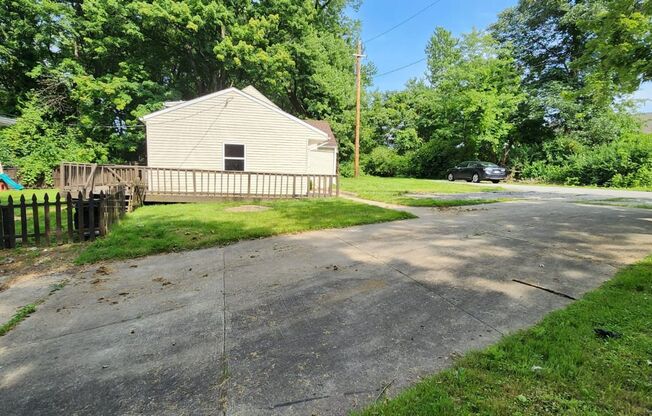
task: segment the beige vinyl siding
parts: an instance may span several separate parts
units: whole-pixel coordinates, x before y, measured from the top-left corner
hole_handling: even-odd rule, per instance
[[[336,153],[334,148],[320,148],[309,151],[309,173],[323,175],[335,175],[336,168],[335,163]]]
[[[146,121],[148,166],[175,168],[223,170],[223,147],[224,143],[245,145],[246,172],[298,173],[308,173],[308,142],[323,142],[324,136],[315,130],[234,91],[230,91],[153,117]]]

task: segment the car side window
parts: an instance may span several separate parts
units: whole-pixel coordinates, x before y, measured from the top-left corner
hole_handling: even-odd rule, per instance
[[[469,162],[464,162],[460,163],[457,167],[458,168],[463,168],[467,167],[468,163]]]

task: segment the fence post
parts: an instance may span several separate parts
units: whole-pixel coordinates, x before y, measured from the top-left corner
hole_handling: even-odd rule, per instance
[[[291,196],[296,197],[296,175],[293,175],[293,195]]]
[[[57,245],[62,243],[62,229],[61,206],[61,197],[58,191],[55,197],[55,219],[56,223],[55,225],[56,243]]]
[[[120,206],[120,218],[121,220],[123,216],[124,217],[126,210],[126,200],[125,189],[123,186],[118,193],[119,200]]]
[[[95,241],[95,200],[93,194],[90,194],[88,201],[88,223],[89,237],[90,241]]]
[[[73,231],[74,229],[73,212],[74,206],[73,208],[72,196],[69,191],[66,196],[67,218],[67,241],[71,243],[74,242],[74,235]]]
[[[100,236],[105,236],[107,232],[107,228],[106,197],[102,190],[99,196],[99,222],[98,220],[99,226],[99,232]]]
[[[6,248],[7,243],[5,237],[4,229],[4,225],[7,220],[5,217],[4,212],[0,202],[0,248],[2,249]]]
[[[40,227],[38,215],[38,204],[36,195],[34,194],[32,197],[32,204],[33,220],[33,224],[35,243],[37,246],[40,245]]]
[[[46,245],[50,245],[50,214],[49,197],[47,193],[44,196],[44,204],[43,202],[44,210],[44,227],[45,243]]]
[[[20,201],[20,206],[21,228],[21,237],[22,245],[25,246],[28,244],[28,231],[27,216],[27,212],[25,196],[21,194]]]
[[[339,175],[335,177],[336,181],[336,196],[339,197],[340,195],[340,177]]]
[[[78,194],[77,202],[76,206],[77,210],[78,232],[79,242],[84,242],[84,226],[83,203],[83,195],[81,191]]]
[[[14,210],[13,198],[10,195],[8,198],[7,218],[5,218],[5,221],[8,221],[8,244],[9,248],[16,248],[16,240]]]

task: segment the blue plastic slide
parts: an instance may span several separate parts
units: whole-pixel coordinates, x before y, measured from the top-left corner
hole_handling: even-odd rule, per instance
[[[4,182],[8,186],[13,189],[18,190],[23,190],[24,188],[22,185],[12,180],[7,174],[3,173],[1,174],[0,175],[0,180]]]

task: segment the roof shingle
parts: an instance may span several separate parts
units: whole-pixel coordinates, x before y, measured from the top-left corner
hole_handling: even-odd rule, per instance
[[[306,119],[305,122],[318,129],[322,131],[328,135],[328,141],[326,145],[332,147],[337,147],[338,145],[337,141],[328,122],[324,120],[316,120]]]

